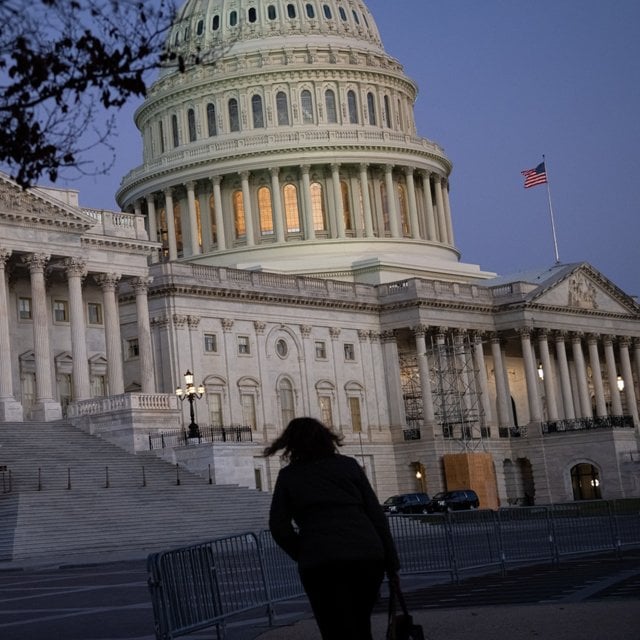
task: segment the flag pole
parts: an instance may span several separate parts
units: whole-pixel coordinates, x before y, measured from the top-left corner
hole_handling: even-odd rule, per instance
[[[555,263],[560,264],[556,231],[553,211],[551,197],[550,193],[549,176],[545,155],[543,153],[543,160],[545,169],[546,177],[546,182],[548,198],[548,202],[551,224],[553,237],[555,257]]]

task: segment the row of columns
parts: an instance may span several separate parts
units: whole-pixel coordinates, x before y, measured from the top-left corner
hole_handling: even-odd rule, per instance
[[[633,370],[635,365],[637,379],[640,380],[640,340],[633,341],[633,364],[629,349],[632,344],[630,338],[576,333],[554,332],[555,362],[549,344],[549,332],[544,330],[534,331],[526,327],[518,330],[520,340],[530,422],[555,421],[564,419],[589,418],[594,416],[583,343],[586,338],[595,404],[595,416],[600,417],[624,415],[618,380],[619,374],[623,380],[627,403],[626,412],[632,416],[635,426],[640,426]],[[503,339],[499,333],[492,333],[489,338],[495,384],[495,416],[489,398],[489,389],[482,334],[474,332],[472,355],[477,375],[477,382],[486,423],[506,427],[514,424]],[[431,328],[419,325],[414,331],[423,402],[424,425],[433,425],[436,419],[429,372],[431,367],[427,354],[426,336]],[[610,403],[608,409],[599,348],[600,342],[603,348]],[[543,377],[541,382],[536,363],[536,352],[532,339],[536,340]],[[574,373],[570,370],[566,344],[569,339]],[[444,344],[444,334],[440,331],[436,336],[436,344]],[[543,413],[541,384],[546,402],[546,417]],[[458,332],[455,338],[462,339],[463,332]],[[614,341],[618,346],[618,358],[615,353]]]
[[[50,420],[60,416],[60,404],[54,396],[52,350],[50,335],[50,312],[47,302],[45,272],[50,260],[50,255],[42,253],[21,254],[20,259],[29,269],[32,306],[33,345],[35,364],[35,411],[38,417],[44,420]],[[73,360],[72,377],[74,400],[85,400],[91,397],[89,364],[86,336],[85,305],[82,292],[82,283],[87,274],[86,262],[80,258],[70,257],[64,260],[65,272],[67,277],[69,300],[70,339]],[[95,282],[101,287],[103,294],[104,322],[108,388],[110,395],[124,394],[122,344],[117,296],[117,288],[121,274],[103,273],[94,275]],[[11,254],[10,250],[0,249],[0,361],[6,364],[0,369],[0,404],[13,407],[14,418],[18,417],[15,410],[12,367],[6,365],[13,361],[10,337],[9,301],[6,280],[6,266]],[[139,277],[131,280],[136,297],[141,387],[144,393],[155,393],[155,387],[147,294],[149,278]]]
[[[402,167],[407,194],[407,211],[410,237],[454,246],[447,178],[427,171],[417,171],[411,167]],[[176,235],[174,187],[169,187],[161,194],[148,194],[144,200],[137,200],[134,205],[135,214],[141,215],[146,203],[150,239],[155,240],[158,234],[158,202],[163,199],[165,208],[168,240],[166,249],[170,261],[178,258]],[[206,196],[213,196],[214,205],[212,214],[206,197],[206,214],[210,223],[215,221],[216,233],[216,247],[218,251],[226,251],[228,242],[227,227],[233,228],[232,207],[229,208],[229,215],[224,216],[221,184],[224,176],[217,175],[211,178],[211,189],[206,189]],[[330,191],[326,199],[330,224],[335,238],[347,238],[341,184],[341,169],[343,165],[334,162],[330,167]],[[369,163],[359,163],[357,179],[362,197],[362,231],[365,237],[375,238],[374,215],[384,207],[377,190],[372,201],[370,189]],[[313,218],[310,165],[301,165],[299,169],[300,177],[297,185],[300,195],[298,206],[301,213],[305,240],[316,240]],[[383,179],[386,190],[390,237],[395,238],[406,237],[402,224],[393,165],[385,165]],[[285,242],[285,215],[281,194],[280,167],[269,168],[275,241],[279,243]],[[189,236],[189,255],[199,255],[202,251],[198,230],[199,224],[196,205],[197,197],[195,181],[185,183]],[[246,247],[255,246],[258,234],[254,222],[258,217],[253,214],[251,173],[245,170],[240,175],[246,231]],[[422,189],[417,191],[415,178],[416,173],[421,177]],[[423,224],[420,224],[420,199]],[[352,201],[357,204],[361,199],[353,197]]]

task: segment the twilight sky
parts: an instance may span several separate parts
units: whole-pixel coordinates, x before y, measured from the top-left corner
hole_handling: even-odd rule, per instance
[[[554,254],[546,185],[524,190],[520,171],[537,166],[545,153],[561,262],[588,261],[627,293],[640,296],[640,1],[634,0],[419,0],[367,0],[388,52],[399,60],[420,89],[415,113],[419,134],[441,144],[454,166],[451,181],[451,200],[455,239],[464,261],[503,274],[553,264]],[[132,123],[134,104],[119,113],[115,165],[108,175],[68,183],[79,191],[82,206],[116,208],[113,196],[124,173],[141,163],[141,138]]]

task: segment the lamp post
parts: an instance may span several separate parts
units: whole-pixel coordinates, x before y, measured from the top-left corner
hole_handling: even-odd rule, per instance
[[[184,374],[185,388],[179,387],[176,390],[177,397],[183,402],[186,398],[189,402],[190,408],[190,423],[188,426],[188,438],[199,438],[200,436],[199,426],[195,423],[194,414],[194,400],[202,397],[205,390],[203,385],[200,385],[196,388],[193,383],[194,379],[194,375],[189,370]]]

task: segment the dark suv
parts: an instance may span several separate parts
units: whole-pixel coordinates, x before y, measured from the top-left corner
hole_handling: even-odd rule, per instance
[[[427,506],[427,512],[431,513],[438,512],[443,512],[461,510],[475,509],[479,507],[479,500],[477,495],[474,490],[465,489],[463,490],[457,490],[441,492],[435,495],[430,501]]]
[[[389,497],[382,505],[384,511],[390,514],[400,514],[423,513],[427,513],[427,506],[430,500],[428,494],[424,493],[410,493]]]

